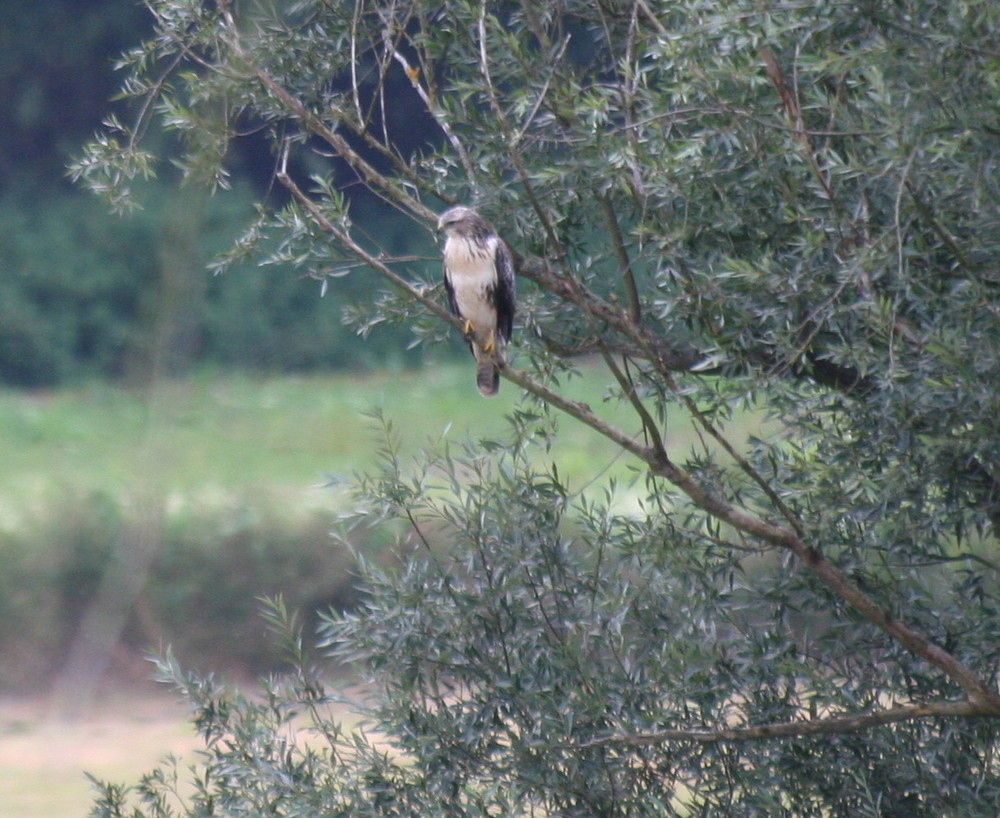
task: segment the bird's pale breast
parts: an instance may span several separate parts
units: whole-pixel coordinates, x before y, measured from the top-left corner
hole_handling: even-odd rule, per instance
[[[459,313],[472,323],[477,332],[488,336],[496,329],[496,311],[488,292],[496,286],[496,271],[494,261],[497,238],[491,238],[481,246],[461,237],[450,237],[444,249],[444,258],[448,277],[453,289]]]

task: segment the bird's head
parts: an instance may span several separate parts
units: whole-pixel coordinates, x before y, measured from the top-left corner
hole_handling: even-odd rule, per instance
[[[477,212],[469,207],[461,206],[453,206],[440,214],[437,227],[438,231],[450,236],[473,228],[481,223],[485,224]]]

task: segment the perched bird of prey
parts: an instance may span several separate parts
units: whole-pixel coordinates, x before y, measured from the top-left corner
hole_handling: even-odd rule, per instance
[[[447,236],[443,250],[445,286],[452,312],[463,320],[466,335],[480,339],[479,343],[470,339],[470,347],[477,363],[477,387],[486,398],[497,394],[499,387],[499,365],[504,362],[504,349],[511,336],[515,304],[515,284],[513,259],[510,249],[493,228],[476,212],[468,207],[457,206],[444,211],[440,216],[437,228]]]

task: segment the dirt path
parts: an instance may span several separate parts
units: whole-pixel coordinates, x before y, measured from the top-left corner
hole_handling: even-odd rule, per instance
[[[48,702],[19,699],[0,699],[0,816],[12,818],[84,818],[89,812],[93,797],[91,785],[83,775],[85,770],[102,779],[120,783],[133,783],[168,753],[190,758],[200,745],[187,721],[184,707],[172,699],[168,692],[157,695],[126,694],[110,697],[95,707],[89,715],[68,724],[50,719]]]

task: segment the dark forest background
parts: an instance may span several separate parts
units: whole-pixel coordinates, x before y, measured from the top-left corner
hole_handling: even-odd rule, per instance
[[[280,205],[282,193],[271,186],[275,159],[261,141],[240,140],[240,154],[228,157],[232,189],[218,194],[180,186],[169,164],[157,168],[157,177],[145,184],[141,211],[122,217],[108,213],[106,205],[75,187],[67,172],[67,165],[111,113],[129,121],[136,111],[113,99],[123,80],[113,65],[121,54],[151,34],[151,18],[140,3],[129,0],[43,0],[28,4],[3,4],[0,15],[0,245],[0,384],[45,388],[96,376],[142,382],[161,374],[179,374],[199,363],[267,372],[371,367],[375,362],[414,363],[417,359],[404,328],[388,328],[363,341],[341,316],[366,286],[362,276],[339,282],[335,294],[320,298],[321,282],[291,265],[258,266],[256,258],[217,277],[205,273],[212,259],[229,248],[253,217],[254,200]],[[357,185],[345,166],[337,174],[357,222],[376,224],[381,240],[399,252],[429,254],[428,241]],[[395,114],[409,119],[410,152],[428,138],[419,117],[407,109],[404,93]]]

